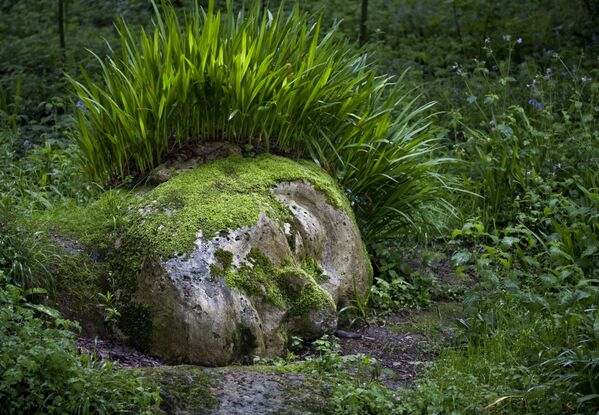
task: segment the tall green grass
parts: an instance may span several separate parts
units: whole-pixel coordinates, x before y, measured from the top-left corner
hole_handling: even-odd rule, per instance
[[[420,106],[401,89],[401,82],[378,74],[347,41],[340,40],[334,29],[323,31],[320,22],[302,14],[297,6],[289,13],[280,8],[276,13],[262,12],[257,1],[246,11],[236,14],[229,10],[221,14],[211,1],[207,10],[196,8],[181,19],[170,6],[156,7],[153,32],[142,31],[139,35],[124,22],[120,22],[121,55],[114,53],[106,59],[98,58],[103,69],[97,82],[84,72],[82,81],[71,80],[80,98],[77,120],[82,134],[78,140],[83,162],[92,179],[104,183],[133,174],[145,174],[162,161],[170,151],[190,141],[225,140],[310,157],[333,175],[348,192],[360,217],[364,218],[365,236],[390,232],[417,219],[421,205],[435,198],[440,187],[435,171],[443,161],[430,157],[436,142],[429,127],[431,104]]]

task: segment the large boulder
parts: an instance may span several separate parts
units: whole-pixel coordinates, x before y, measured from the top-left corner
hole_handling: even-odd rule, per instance
[[[268,155],[246,159],[228,147],[214,146],[196,158],[205,164],[196,166],[185,160],[183,167],[173,164],[158,169],[152,182],[161,184],[132,192],[109,192],[91,205],[48,213],[32,221],[58,250],[61,260],[47,266],[55,275],[58,295],[55,305],[69,316],[80,320],[87,335],[106,335],[97,329],[108,316],[108,329],[116,335],[168,361],[217,366],[251,361],[254,356],[271,357],[282,354],[292,336],[313,339],[336,330],[338,308],[367,291],[372,270],[349,203],[333,179],[313,163]],[[212,154],[234,154],[224,159],[212,160]],[[111,291],[110,299],[97,295]]]
[[[332,179],[314,164],[265,155],[254,159],[235,156],[202,165],[191,171],[181,173],[143,195],[132,212],[134,225],[123,245],[138,246],[144,254],[137,278],[137,287],[130,300],[144,307],[152,321],[147,343],[151,352],[165,359],[208,365],[222,365],[250,360],[255,356],[277,356],[283,351],[291,335],[311,339],[336,330],[338,306],[365,292],[370,278],[370,264],[352,213],[347,201]]]

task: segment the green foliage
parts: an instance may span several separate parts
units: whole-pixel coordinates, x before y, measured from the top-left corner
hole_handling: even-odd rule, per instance
[[[6,414],[40,413],[49,414],[108,414],[132,412],[148,414],[158,399],[158,395],[145,388],[140,381],[127,372],[116,370],[110,362],[99,361],[92,355],[78,354],[73,331],[78,325],[62,318],[58,312],[42,305],[26,302],[25,295],[33,291],[25,291],[13,285],[7,285],[4,280],[0,293],[0,404]],[[5,278],[0,270],[0,277]]]
[[[510,58],[512,51],[518,46],[515,42],[508,45],[508,60],[498,62],[489,45],[485,47],[488,60],[496,64],[499,72],[492,74],[487,68],[488,64],[479,60],[471,72],[462,68],[457,69],[459,75],[463,78],[470,107],[474,112],[462,130],[465,140],[456,142],[456,151],[464,161],[464,180],[470,190],[483,196],[472,200],[479,208],[485,226],[496,225],[502,227],[509,223],[523,205],[519,201],[530,193],[551,183],[557,183],[573,176],[580,176],[585,186],[593,186],[599,163],[598,131],[594,121],[597,111],[599,83],[592,81],[593,75],[570,67],[556,55],[552,66],[538,72],[539,68],[523,65],[518,68],[512,68]]]
[[[339,345],[334,341],[330,340],[328,336],[324,336],[313,343],[316,353],[315,357],[300,366],[301,370],[310,374],[318,376],[329,381],[333,388],[332,394],[329,400],[330,406],[327,413],[392,415],[402,413],[401,408],[394,393],[378,381],[383,369],[375,359],[369,356],[361,354],[344,356],[339,355]]]
[[[74,146],[67,146],[55,139],[44,139],[44,145],[35,145],[21,134],[0,130],[0,203],[7,207],[21,206],[25,211],[48,208],[55,203],[67,202],[73,199],[83,201],[92,195],[92,187],[80,181],[80,171],[74,160],[76,152]]]
[[[386,242],[381,242],[374,245],[375,260],[377,265],[377,274],[372,289],[372,295],[373,305],[385,313],[403,307],[426,307],[431,303],[430,290],[435,280],[435,276],[431,273],[421,270],[415,270],[408,264],[403,251],[397,244]]]
[[[45,262],[47,253],[40,249],[38,241],[38,235],[29,233],[29,230],[15,224],[16,219],[16,215],[8,211],[7,207],[0,204],[0,271],[11,283],[21,287],[34,287],[43,285],[48,286],[51,281],[49,281],[49,272],[42,266]]]
[[[482,279],[477,288],[467,295],[465,302],[466,319],[462,319],[462,345],[456,349],[446,351],[411,396],[419,411],[464,411],[470,413],[484,413],[487,409],[504,413],[595,413],[599,396],[598,332],[599,310],[599,282],[596,265],[599,258],[597,217],[599,209],[597,188],[588,189],[573,180],[569,185],[578,191],[568,197],[554,193],[544,194],[545,199],[539,202],[545,209],[520,215],[516,226],[488,233],[481,223],[470,223],[453,233],[462,246],[473,245],[474,254],[457,253],[453,259],[463,267],[473,266]]]
[[[434,199],[440,188],[435,172],[443,160],[430,158],[435,145],[427,114],[430,104],[420,107],[400,90],[401,79],[395,83],[390,77],[377,75],[362,56],[358,55],[347,42],[336,40],[334,29],[322,34],[320,21],[311,26],[297,8],[287,15],[282,8],[275,14],[260,12],[258,1],[248,11],[237,16],[229,9],[223,16],[210,5],[206,12],[196,9],[181,22],[171,7],[156,9],[154,32],[137,35],[123,22],[119,25],[122,55],[113,53],[106,63],[101,59],[102,82],[96,82],[86,75],[83,82],[71,80],[81,100],[78,118],[81,136],[78,140],[84,163],[91,177],[101,182],[149,172],[174,148],[188,141],[227,140],[312,157],[345,187],[362,222],[365,237],[388,234],[418,218],[420,204]]]
[[[4,272],[11,283],[23,287],[34,287],[43,286],[49,288],[52,284],[50,274],[43,264],[49,263],[49,257],[56,254],[48,251],[40,241],[43,235],[32,231],[26,226],[24,218],[33,212],[49,208],[58,204],[66,204],[89,199],[93,193],[92,188],[88,185],[79,181],[80,171],[74,160],[75,148],[71,145],[65,146],[60,140],[44,134],[33,141],[43,140],[44,145],[34,145],[21,130],[0,129],[0,270]]]
[[[177,146],[189,140],[228,140],[240,143],[247,158],[263,151],[289,152],[318,161],[346,190],[376,261],[375,285],[346,310],[366,320],[370,303],[385,311],[401,306],[427,306],[433,277],[406,267],[400,242],[380,244],[379,238],[400,239],[402,226],[419,222],[413,238],[429,240],[428,223],[442,229],[465,218],[473,218],[454,233],[456,252],[451,260],[459,275],[478,274],[482,282],[467,296],[459,344],[440,353],[440,358],[410,391],[402,392],[400,401],[377,381],[378,367],[367,357],[341,357],[329,342],[318,343],[319,356],[309,370],[319,373],[333,385],[332,413],[594,413],[598,402],[598,355],[598,159],[596,41],[598,1],[370,0],[369,43],[364,49],[378,58],[378,67],[369,66],[342,34],[357,38],[358,4],[336,0],[300,1],[301,10],[326,10],[320,23],[307,24],[299,11],[288,8],[273,15],[254,8],[241,14],[193,11],[181,19],[168,7],[151,22],[152,6],[141,0],[108,0],[91,4],[86,0],[70,0],[67,9],[67,49],[58,49],[53,0],[0,2],[0,151],[0,270],[11,283],[21,287],[52,286],[42,264],[50,254],[40,244],[48,235],[31,233],[22,220],[33,212],[85,202],[94,194],[73,162],[77,150],[64,143],[78,141],[96,179],[102,182],[146,172]],[[42,387],[37,355],[66,361],[74,383],[66,384],[55,375],[44,391],[58,385],[69,393],[88,381],[90,396],[111,403],[107,413],[126,409],[113,401],[102,385],[126,385],[113,397],[148,401],[147,391],[133,399],[134,380],[116,381],[120,374],[86,356],[78,357],[56,317],[42,318],[20,298],[20,287],[2,290],[2,324],[23,337],[10,336],[0,346],[30,387]],[[115,236],[125,228],[124,202],[116,191],[102,199],[102,230]],[[62,72],[71,74],[82,98],[76,118],[83,135],[71,127],[70,117],[77,104],[69,98]],[[109,320],[134,314],[116,306],[109,292],[99,299]],[[461,177],[465,191],[447,197],[449,177],[437,174],[444,168]],[[87,218],[65,216],[57,222],[69,222],[91,240]],[[13,405],[35,405],[41,397],[36,392],[9,402]],[[456,205],[458,218],[439,216],[439,206]],[[445,112],[431,117],[427,102],[434,99]],[[40,392],[51,406],[66,394]],[[407,67],[412,70],[396,81],[374,70],[401,74]],[[422,96],[414,101],[399,88],[421,90]],[[115,31],[112,27],[115,12],[128,20]],[[461,160],[448,166],[434,156]],[[343,19],[334,30],[325,30],[337,19]],[[138,37],[135,24],[147,28]],[[71,266],[57,257],[49,262]],[[356,366],[349,381],[346,368]]]

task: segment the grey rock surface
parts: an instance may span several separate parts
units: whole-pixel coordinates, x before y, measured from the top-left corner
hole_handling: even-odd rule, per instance
[[[266,367],[234,367],[212,369],[189,366],[158,367],[142,369],[142,376],[149,380],[159,390],[162,399],[161,410],[166,415],[288,415],[313,415],[326,413],[328,389],[324,382],[301,373],[285,372]]]
[[[135,299],[150,311],[153,327],[148,351],[166,360],[213,366],[224,366],[235,362],[248,363],[256,356],[273,357],[282,354],[291,335],[310,340],[335,331],[337,324],[337,306],[345,304],[357,293],[363,295],[369,283],[371,267],[352,214],[329,204],[327,196],[306,181],[281,182],[272,189],[274,210],[288,210],[284,220],[263,214],[254,225],[224,230],[214,237],[205,238],[202,229],[197,229],[194,249],[189,253],[168,258],[147,258],[141,267]],[[152,209],[141,209],[141,214],[152,214]]]

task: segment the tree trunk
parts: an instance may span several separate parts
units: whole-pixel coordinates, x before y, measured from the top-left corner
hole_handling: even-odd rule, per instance
[[[59,36],[60,48],[64,49],[65,47],[65,24],[64,20],[65,13],[64,4],[64,0],[58,0],[58,8],[57,12],[58,16],[58,26]]]
[[[359,45],[362,46],[366,43],[367,39],[367,29],[368,7],[368,0],[361,0],[361,7],[360,24]]]

